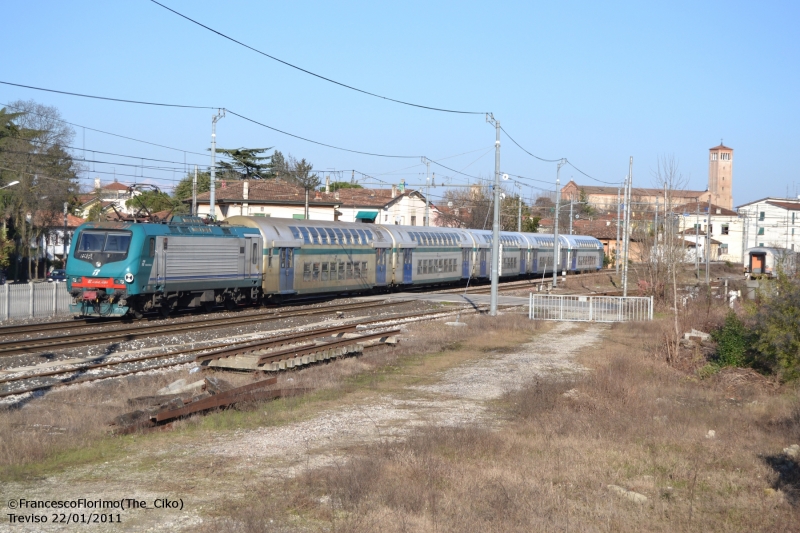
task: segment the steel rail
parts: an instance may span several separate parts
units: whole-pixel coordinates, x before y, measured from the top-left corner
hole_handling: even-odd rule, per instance
[[[0,357],[47,350],[56,347],[60,349],[65,347],[94,345],[114,341],[129,341],[141,338],[212,327],[237,326],[300,316],[307,316],[352,310],[357,310],[385,305],[385,300],[363,304],[348,304],[280,313],[273,313],[200,320],[167,325],[141,326],[137,328],[120,328],[108,331],[61,335],[43,338],[8,341],[0,343]]]

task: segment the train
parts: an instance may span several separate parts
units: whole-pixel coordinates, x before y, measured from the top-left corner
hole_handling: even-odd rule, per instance
[[[230,310],[243,305],[276,302],[303,295],[338,294],[401,290],[410,287],[457,283],[472,279],[489,279],[492,273],[492,231],[484,230],[321,221],[260,217],[234,216],[221,223],[209,224],[197,217],[175,215],[169,222],[155,223],[115,222],[88,222],[77,228],[71,245],[66,270],[71,312],[83,316],[136,316],[156,311],[165,316],[178,309],[202,308],[208,311],[220,304]],[[505,231],[500,233],[499,278],[553,274],[554,261],[554,235]],[[575,273],[601,270],[604,257],[602,242],[590,236],[560,235],[558,269]]]
[[[773,247],[755,247],[745,250],[746,258],[744,266],[744,270],[746,278],[755,277],[763,277],[772,278],[777,277],[779,271],[791,276],[796,275],[798,261],[796,252],[790,249]]]

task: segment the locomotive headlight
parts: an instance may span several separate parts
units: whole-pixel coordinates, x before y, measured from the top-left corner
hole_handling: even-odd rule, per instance
[[[126,273],[124,277],[125,282],[130,283],[128,284],[133,283],[134,279],[134,277],[132,273]]]

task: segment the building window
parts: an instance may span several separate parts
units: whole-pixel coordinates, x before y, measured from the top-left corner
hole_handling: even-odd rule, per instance
[[[721,160],[729,161],[731,158],[731,154],[729,153],[721,153]]]
[[[757,245],[760,247],[764,247],[764,243],[762,242]]]
[[[797,214],[793,213],[792,214],[792,223],[794,226],[795,222],[795,215]]]
[[[717,154],[718,153],[715,152],[711,153],[711,159],[712,161],[716,161],[717,159]]]
[[[411,226],[416,226],[416,216],[411,216]]]
[[[759,215],[759,221],[764,221],[765,217],[765,212],[760,212]]]
[[[758,235],[764,235],[764,229],[763,227],[758,229]]]
[[[719,255],[723,255],[728,254],[728,244],[724,244],[724,243],[719,245]]]
[[[713,224],[709,224],[708,229],[709,227],[709,235],[713,235]]]
[[[721,234],[724,235],[728,235],[729,233],[729,225],[727,224],[723,224],[721,230]]]

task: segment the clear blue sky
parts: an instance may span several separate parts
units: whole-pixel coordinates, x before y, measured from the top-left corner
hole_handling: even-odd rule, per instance
[[[799,139],[800,41],[795,33],[800,7],[796,2],[379,2],[287,2],[163,0],[166,5],[265,52],[325,76],[374,93],[429,106],[491,112],[520,144],[545,159],[565,158],[600,181],[620,182],[627,172],[628,156],[634,156],[634,185],[650,186],[658,155],[674,155],[693,189],[706,189],[708,149],[721,141],[734,149],[734,206],[769,195],[800,194],[800,174],[795,158]],[[49,2],[6,2],[3,12],[5,52],[0,59],[0,80],[109,97],[227,108],[290,133],[354,150],[438,158],[473,152],[441,161],[452,168],[489,179],[494,173],[494,130],[481,115],[456,115],[422,110],[366,96],[301,73],[223,39],[146,0]],[[0,104],[26,98],[58,107],[66,121],[203,154],[209,146],[212,111],[152,107],[84,99],[0,85]],[[229,115],[218,123],[218,147],[271,147],[311,161],[318,171],[355,169],[390,183],[405,180],[412,186],[423,183],[425,168],[418,159],[377,158],[333,150],[288,137]],[[85,149],[175,161],[157,164],[178,170],[143,169],[144,180],[122,175],[141,175],[137,160],[87,153],[87,158],[111,162],[92,165],[105,182],[115,170],[121,182],[149,181],[168,188],[182,176],[184,154],[86,130]],[[549,182],[523,182],[526,198],[537,191],[529,185],[553,189],[557,166],[532,159],[502,136],[501,171]],[[597,184],[568,166],[561,170],[562,183]],[[470,180],[432,164],[439,184],[447,175],[455,185]],[[187,162],[208,166],[208,155],[186,155]],[[84,146],[84,130],[77,128],[75,146]]]

